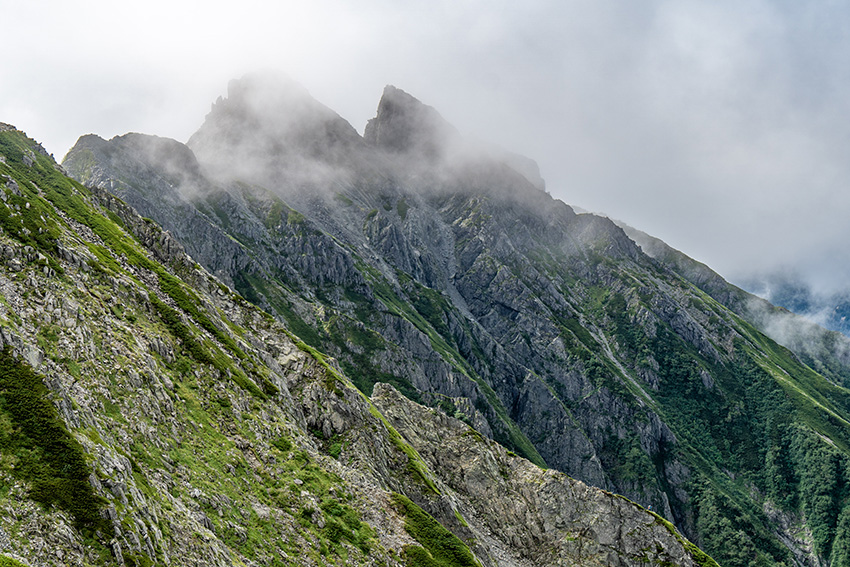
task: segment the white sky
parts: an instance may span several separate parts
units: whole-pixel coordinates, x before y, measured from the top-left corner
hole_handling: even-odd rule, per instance
[[[731,278],[781,266],[800,268],[819,286],[848,285],[850,273],[850,4],[829,1],[551,0],[502,1],[458,0],[169,1],[149,0],[145,2],[0,0],[4,49],[0,62],[0,120],[20,127],[60,159],[80,135],[92,132],[107,138],[134,130],[185,141],[200,125],[215,97],[225,94],[228,80],[266,67],[286,72],[361,131],[375,111],[384,84],[395,84],[438,110],[462,132],[536,159],[552,195],[590,210],[601,211],[661,238]]]

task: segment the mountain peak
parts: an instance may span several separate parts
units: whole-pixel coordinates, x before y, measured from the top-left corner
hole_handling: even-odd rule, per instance
[[[240,79],[233,79],[228,82],[226,99],[221,99],[213,105],[213,113],[220,105],[232,110],[240,110],[254,115],[258,117],[279,112],[288,113],[301,108],[318,104],[305,87],[284,73],[275,71],[267,71],[247,74]]]
[[[298,137],[318,129],[328,128],[328,124],[333,124],[349,138],[360,138],[355,130],[335,112],[315,99],[306,88],[283,73],[273,72],[247,74],[240,79],[230,80],[227,89],[227,98],[220,97],[213,105],[202,128],[188,141],[190,146],[199,142],[207,135],[214,133],[249,138],[273,137],[281,140]]]
[[[282,73],[265,72],[248,75],[228,83],[227,98],[219,98],[214,104],[203,125],[189,140],[188,144],[203,165],[215,172],[223,173],[227,176],[254,179],[252,174],[263,163],[275,163],[277,169],[285,170],[297,177],[305,162],[313,162],[339,164],[350,149],[362,143],[362,139],[353,127],[335,112],[317,100],[301,85]]]
[[[368,121],[364,135],[367,142],[383,149],[399,153],[414,153],[433,159],[441,157],[445,151],[447,143],[460,136],[457,130],[446,121],[434,108],[424,104],[408,93],[391,85],[386,85],[379,103],[376,117]]]

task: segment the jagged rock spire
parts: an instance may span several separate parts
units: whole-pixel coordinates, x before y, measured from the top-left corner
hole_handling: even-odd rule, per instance
[[[414,97],[389,84],[384,90],[383,95],[378,106],[377,115],[367,123],[364,136],[367,142],[386,150],[401,153],[412,153],[435,159],[441,157],[453,140],[459,137],[457,130],[447,122],[443,118],[435,109],[422,103]]]

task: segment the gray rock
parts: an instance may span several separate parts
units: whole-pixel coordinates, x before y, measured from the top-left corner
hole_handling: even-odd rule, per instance
[[[115,559],[116,563],[120,565],[125,565],[122,551],[120,543],[116,540],[114,540],[111,545],[112,554]]]

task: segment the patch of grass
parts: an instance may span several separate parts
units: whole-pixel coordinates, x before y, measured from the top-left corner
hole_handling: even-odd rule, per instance
[[[6,347],[0,353],[0,412],[8,417],[12,429],[0,432],[0,447],[3,453],[14,456],[15,466],[9,472],[30,484],[30,498],[47,507],[55,505],[71,514],[77,527],[90,534],[98,530],[105,534],[111,533],[111,525],[99,515],[105,501],[95,494],[89,482],[90,471],[83,448],[69,432],[50,399],[49,391],[38,374],[28,365],[13,356],[10,348]]]
[[[406,455],[408,459],[406,467],[406,472],[423,485],[427,490],[436,495],[440,494],[438,489],[428,474],[425,464],[414,448],[409,445],[401,436],[398,432],[374,406],[370,404],[369,410],[372,415],[383,423],[389,433],[391,441],[395,447]]]
[[[336,193],[334,198],[341,202],[347,206],[349,206],[353,205],[353,201],[349,198],[341,193]]]
[[[353,508],[334,499],[326,498],[319,507],[324,514],[326,523],[322,531],[329,541],[336,543],[346,541],[356,546],[364,553],[368,553],[375,536],[374,530],[367,524],[361,521],[359,513]]]
[[[332,391],[339,395],[343,395],[338,383],[345,381],[338,371],[329,364],[325,355],[316,349],[308,345],[293,335],[292,338],[299,349],[307,353],[316,360],[319,365],[323,367],[325,371],[324,382],[325,387],[328,391]]]
[[[421,508],[404,495],[394,493],[391,497],[394,506],[405,518],[405,530],[423,547],[409,546],[404,548],[404,554],[405,562],[408,567],[480,567],[479,563],[466,545],[456,536]]]
[[[306,343],[319,349],[323,343],[323,338],[317,331],[303,320],[295,311],[291,302],[268,281],[261,276],[248,273],[239,273],[234,278],[234,284],[238,292],[250,302],[259,305],[261,302],[258,293],[263,295],[270,305],[273,311],[283,317],[290,331]]]
[[[656,524],[663,526],[681,543],[690,554],[695,563],[700,567],[720,567],[714,559],[700,549],[694,544],[687,540],[679,534],[673,524],[654,512],[648,512],[654,516]]]
[[[454,342],[449,329],[444,319],[445,314],[451,309],[446,299],[438,292],[430,288],[417,284],[415,294],[411,302],[416,311],[448,342]]]
[[[229,359],[220,351],[214,347],[212,352],[198,341],[190,329],[182,322],[178,313],[160,301],[154,294],[149,294],[149,300],[165,325],[179,340],[191,357],[201,364],[209,364],[225,374],[229,374],[233,381],[256,397],[264,400],[270,395],[276,395],[275,388],[272,384],[263,382],[265,391],[262,390],[239,369],[235,367]]]
[[[408,211],[410,207],[403,198],[397,201],[396,206],[397,212],[403,221],[405,220]]]
[[[148,299],[164,324],[181,343],[191,357],[201,364],[207,364],[212,365],[215,361],[208,351],[196,339],[191,331],[182,321],[178,313],[168,306],[160,301],[154,294],[149,294]]]
[[[559,322],[577,338],[586,348],[592,352],[598,352],[600,348],[597,342],[587,330],[580,324],[579,320],[573,317],[562,318]]]
[[[515,451],[525,458],[542,468],[548,468],[546,463],[533,444],[510,417],[505,407],[493,389],[483,379],[477,378],[476,382],[486,398],[487,402],[507,428],[507,437],[494,430],[494,435],[497,441],[507,448]]]
[[[281,437],[272,441],[270,444],[279,450],[283,453],[288,453],[293,447],[292,441],[286,436],[281,436]]]
[[[29,142],[22,134],[6,131],[0,133],[0,154],[7,156],[7,163],[0,165],[0,172],[8,175],[17,182],[20,195],[5,190],[6,179],[0,176],[0,191],[5,191],[6,201],[0,201],[0,224],[5,232],[22,243],[50,255],[56,254],[58,238],[61,233],[61,222],[50,208],[47,202],[35,191],[35,181],[41,187],[46,158],[38,154],[32,167],[25,167],[21,161],[25,150],[30,146]],[[58,265],[54,260],[51,265],[55,270]]]
[[[154,271],[158,274],[161,289],[175,301],[180,308],[188,314],[205,330],[209,332],[222,344],[226,346],[236,357],[242,360],[246,360],[247,356],[238,346],[233,338],[215,325],[206,314],[199,309],[200,300],[192,291],[187,289],[184,283],[174,276],[168,273],[159,265],[155,265]]]

